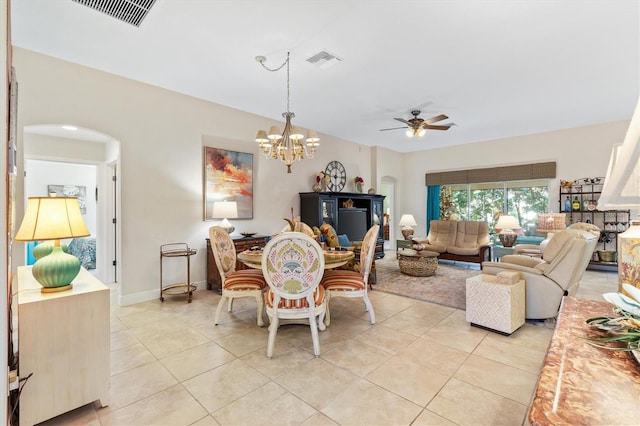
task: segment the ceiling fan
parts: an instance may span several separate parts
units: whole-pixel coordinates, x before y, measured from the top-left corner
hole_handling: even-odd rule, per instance
[[[410,138],[417,136],[417,138],[422,138],[425,134],[427,129],[436,130],[448,130],[451,126],[450,124],[440,125],[434,125],[434,123],[447,119],[448,116],[441,114],[425,120],[418,117],[422,112],[419,110],[415,110],[411,111],[413,118],[407,120],[400,118],[393,118],[396,120],[407,124],[407,126],[397,127],[393,128],[379,129],[383,131],[407,128],[406,136]]]

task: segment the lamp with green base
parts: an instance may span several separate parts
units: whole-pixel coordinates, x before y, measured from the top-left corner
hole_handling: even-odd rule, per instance
[[[33,266],[32,271],[35,280],[43,286],[41,292],[54,292],[72,289],[71,283],[80,271],[80,260],[75,256],[65,253],[60,245],[60,239],[82,237],[90,235],[82,218],[77,198],[73,197],[29,197],[23,221],[14,239],[16,241],[34,241],[53,240],[53,246],[51,253],[40,257]]]

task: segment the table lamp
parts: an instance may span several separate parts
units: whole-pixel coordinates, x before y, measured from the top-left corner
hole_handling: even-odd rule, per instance
[[[237,207],[237,202],[233,201],[221,201],[213,203],[213,207],[212,218],[223,219],[218,226],[223,229],[230,235],[236,228],[228,221],[228,218],[238,218]]]
[[[403,214],[398,224],[400,227],[402,225],[401,232],[405,240],[412,240],[414,231],[412,226],[418,226],[412,214]]]
[[[40,257],[33,266],[32,271],[35,280],[43,286],[42,292],[54,292],[72,289],[71,281],[79,274],[81,262],[78,258],[64,252],[60,245],[60,239],[90,236],[81,214],[77,198],[73,197],[29,197],[25,214],[20,227],[15,236],[15,241],[32,241],[53,240],[53,247],[50,254]]]
[[[506,247],[512,247],[517,239],[517,233],[513,230],[521,228],[518,221],[514,216],[508,215],[501,215],[495,225],[495,229],[503,246]]]

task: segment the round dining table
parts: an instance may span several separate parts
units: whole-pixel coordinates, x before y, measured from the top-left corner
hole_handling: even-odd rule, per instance
[[[324,269],[333,269],[344,265],[353,260],[355,256],[354,251],[338,251],[324,250],[325,265]],[[261,269],[261,262],[263,250],[245,250],[237,255],[238,260],[247,266],[256,269]]]

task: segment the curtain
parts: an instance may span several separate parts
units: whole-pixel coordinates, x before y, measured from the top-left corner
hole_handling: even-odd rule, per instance
[[[430,220],[436,220],[440,218],[440,185],[431,185],[427,187],[427,217],[426,230],[428,235],[430,227]]]

